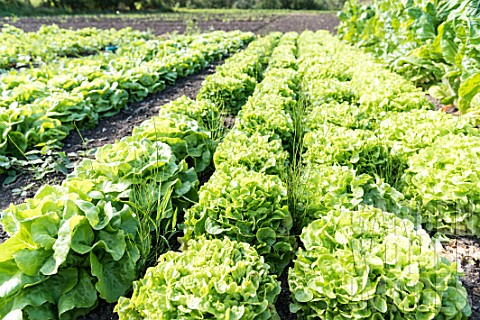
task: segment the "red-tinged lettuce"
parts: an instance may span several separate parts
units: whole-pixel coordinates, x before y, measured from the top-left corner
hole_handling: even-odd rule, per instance
[[[289,283],[293,301],[289,309],[304,319],[406,319],[428,320],[439,319],[467,319],[471,312],[465,288],[460,283],[456,264],[440,257],[427,233],[422,229],[416,229],[410,221],[400,219],[393,214],[373,209],[358,211],[333,211],[319,220],[313,222],[303,230],[301,237],[304,247],[298,251],[294,266],[289,271]]]
[[[276,276],[269,275],[269,268],[253,247],[245,243],[232,241],[227,238],[210,240],[199,238],[188,243],[188,248],[182,252],[170,252],[163,254],[160,258],[157,266],[148,269],[145,277],[134,283],[134,291],[131,298],[121,298],[115,309],[121,319],[225,319],[236,320],[279,319],[274,304],[277,296],[280,292],[280,285],[276,280]]]
[[[185,234],[182,241],[187,244],[190,239],[203,236],[209,239],[229,237],[230,239],[248,243],[253,246],[271,267],[272,273],[281,274],[282,270],[290,261],[295,240],[289,233],[292,226],[292,218],[288,208],[287,190],[279,177],[251,171],[243,167],[232,167],[222,166],[202,188],[199,194],[199,202],[187,211],[185,215]]]

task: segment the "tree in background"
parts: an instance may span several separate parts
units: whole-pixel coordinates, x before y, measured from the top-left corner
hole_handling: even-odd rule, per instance
[[[283,9],[282,4],[283,3],[279,0],[258,0],[257,2],[256,0],[255,8],[262,9]]]

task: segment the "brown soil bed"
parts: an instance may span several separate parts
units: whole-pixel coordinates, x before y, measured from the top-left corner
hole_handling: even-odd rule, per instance
[[[339,19],[335,14],[327,13],[322,14],[318,15],[314,14],[295,14],[295,13],[287,16],[283,16],[275,19],[260,30],[261,33],[266,33],[274,31],[287,32],[292,31],[301,32],[304,30],[317,30],[321,29],[330,31],[332,33],[336,34],[336,28],[339,23]]]
[[[443,255],[453,262],[457,262],[457,265],[463,270],[464,275],[461,280],[468,293],[471,307],[472,307],[472,314],[470,318],[476,320],[480,319],[480,239],[473,237],[460,237],[450,241],[450,242],[444,245],[444,250]]]
[[[183,33],[190,26],[201,31],[218,30],[223,30],[228,31],[237,30],[248,31],[258,33],[264,33],[272,31],[279,31],[283,32],[292,31],[300,32],[307,29],[312,30],[324,29],[333,31],[339,22],[335,13],[309,14],[302,13],[302,14],[293,13],[288,15],[255,15],[250,18],[242,17],[236,19],[228,15],[217,14],[204,17],[200,16],[192,19],[190,15],[186,20],[181,18],[175,21],[166,20],[164,15],[139,17],[132,18],[128,16],[106,18],[101,16],[43,17],[34,18],[30,17],[24,17],[13,20],[10,18],[0,18],[0,25],[5,24],[9,24],[21,28],[26,31],[36,31],[43,25],[47,25],[56,24],[60,27],[77,29],[89,27],[96,27],[102,29],[131,27],[134,29],[144,31],[151,31],[157,35],[173,32]]]

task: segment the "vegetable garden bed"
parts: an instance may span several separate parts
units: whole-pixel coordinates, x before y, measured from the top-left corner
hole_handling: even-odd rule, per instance
[[[475,319],[478,310],[468,305],[479,297],[469,282],[464,289],[456,264],[442,258],[435,237],[468,235],[478,245],[477,188],[477,152],[480,136],[472,119],[455,117],[435,112],[423,93],[403,78],[386,70],[368,55],[346,45],[325,31],[268,35],[251,43],[247,49],[233,56],[205,80],[196,100],[181,97],[161,109],[159,115],[134,128],[132,135],[97,149],[93,159],[84,159],[60,186],[44,186],[33,199],[3,211],[1,221],[11,237],[0,248],[0,268],[5,271],[0,281],[3,294],[0,315],[21,318],[75,318],[86,314],[102,300],[117,304],[115,308],[121,319],[198,318],[252,319],[301,318],[346,319],[350,318],[379,319]],[[181,229],[181,252],[172,252],[168,247]],[[224,127],[225,118],[236,118],[232,128]],[[287,280],[291,297],[277,280]],[[469,159],[466,169],[456,159]],[[288,312],[285,303],[292,301]],[[209,180],[200,187],[200,180]]]

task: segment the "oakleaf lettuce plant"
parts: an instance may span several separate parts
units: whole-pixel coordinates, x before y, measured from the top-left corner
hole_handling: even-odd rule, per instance
[[[201,101],[205,100],[213,102],[219,108],[235,115],[245,103],[254,91],[257,84],[262,78],[265,66],[268,65],[268,58],[272,53],[273,48],[276,46],[280,37],[280,33],[271,33],[271,34],[252,42],[244,51],[226,60],[224,64],[218,68],[216,73],[207,77],[204,82],[197,96],[197,100]]]
[[[379,178],[375,178],[366,174],[359,174],[355,170],[345,166],[331,165],[319,165],[311,164],[302,168],[302,173],[299,175],[295,190],[296,206],[295,216],[299,221],[295,224],[304,227],[313,220],[321,218],[332,210],[354,210],[368,206],[374,207],[386,211],[392,212],[401,217],[414,221],[415,216],[414,212],[408,205],[408,203],[403,194]]]
[[[427,230],[437,231],[446,234],[462,235],[466,234],[480,236],[479,185],[479,172],[480,138],[476,136],[471,137],[462,135],[448,134],[438,139],[430,146],[419,151],[419,153],[409,158],[407,170],[404,177],[405,183],[404,194],[411,199],[413,205],[418,205],[422,215],[422,222]]]
[[[332,102],[323,104],[311,101],[317,105],[310,106],[311,111],[305,116],[305,128],[309,131],[314,131],[321,128],[321,126],[328,123],[350,129],[359,129],[368,130],[376,127],[378,121],[375,116],[370,115],[364,110],[356,105],[345,102],[340,103],[336,102]]]
[[[232,320],[245,319],[279,319],[274,306],[277,296],[280,292],[280,285],[276,280],[276,276],[269,274],[269,267],[255,249],[246,243],[234,241],[227,238],[208,240],[202,237],[188,242],[188,248],[182,252],[167,252],[160,257],[157,266],[148,269],[146,275],[138,281],[134,282],[134,290],[131,298],[121,297],[115,309],[121,319],[228,319]]]
[[[285,173],[289,164],[289,156],[287,152],[283,150],[282,141],[278,139],[274,139],[268,135],[263,135],[255,131],[249,136],[241,131],[235,130],[231,130],[226,136],[222,142],[218,147],[214,155],[214,165],[218,168],[222,165],[226,165],[232,167],[242,166],[250,170],[275,175],[280,175]]]
[[[324,30],[315,32],[304,32],[299,38],[299,73],[303,79],[303,89],[312,106],[316,107],[326,103],[338,103],[347,102],[353,105],[358,105],[361,111],[366,113],[369,117],[381,119],[385,112],[392,111],[408,111],[414,109],[431,109],[432,105],[426,99],[424,93],[407,80],[381,66],[374,58],[355,49],[340,41]],[[350,61],[362,61],[362,64],[354,63]],[[342,56],[343,61],[339,61],[338,56]]]
[[[296,54],[297,52],[296,41],[299,35],[295,32],[286,32],[281,38],[278,46],[274,48],[271,57],[271,62],[269,67],[275,68],[296,69],[297,65]]]
[[[294,266],[289,271],[289,283],[293,301],[289,309],[304,319],[423,319],[467,319],[471,313],[466,291],[459,280],[456,263],[451,263],[445,258],[439,256],[431,239],[423,229],[415,229],[413,223],[377,209],[366,209],[358,211],[347,211],[335,210],[322,218],[314,221],[304,229],[300,237],[304,247],[298,250]]]
[[[207,100],[212,102],[216,105],[234,114],[236,114],[240,108],[244,105],[248,98],[253,92],[257,83],[255,78],[252,77],[247,74],[237,73],[233,75],[224,75],[214,74],[207,77],[200,90],[197,96],[197,100]]]
[[[220,111],[218,107],[207,101],[199,101],[193,100],[185,96],[183,96],[167,104],[162,106],[159,112],[159,117],[169,117],[173,115],[183,115],[195,120],[208,130],[216,130],[220,122]]]
[[[390,152],[389,147],[371,131],[358,129],[354,130],[329,124],[318,126],[317,130],[307,133],[304,138],[304,146],[306,150],[303,157],[305,163],[328,164],[332,165],[336,164],[353,168],[359,173],[365,173],[373,176],[377,175],[381,177],[388,183],[394,185],[399,181],[406,164],[396,156]]]
[[[182,114],[165,114],[151,118],[133,129],[132,136],[123,139],[123,141],[137,141],[143,139],[147,139],[155,141],[161,141],[167,144],[174,152],[177,159],[183,159],[198,172],[202,172],[209,167],[214,149],[214,143],[211,138],[211,132],[204,127],[203,123]]]
[[[283,68],[271,66],[269,66],[264,75],[265,77],[263,81],[258,85],[258,89],[254,95],[261,99],[263,95],[270,94],[274,94],[283,97],[296,99],[298,94],[299,79],[297,75],[297,71],[293,68]],[[288,109],[295,106],[290,102],[291,106],[284,110],[291,111],[293,110]],[[284,105],[288,107],[288,104]]]
[[[391,112],[379,123],[375,133],[390,148],[391,152],[406,160],[420,150],[430,146],[440,137],[451,134],[469,136],[479,136],[480,132],[475,126],[474,118],[465,117],[452,117],[451,115],[435,111],[414,110],[407,112],[397,113]]]
[[[294,124],[291,115],[282,108],[281,98],[274,96],[274,100],[272,100],[268,103],[264,104],[253,99],[252,102],[251,107],[249,103],[239,112],[235,127],[238,130],[250,134],[258,132],[264,135],[271,135],[280,140],[284,141],[285,149],[288,149],[289,143],[293,138]]]
[[[71,174],[67,177],[67,181],[92,182],[100,190],[111,193],[120,199],[130,200],[133,185],[146,185],[149,181],[159,184],[159,189],[154,192],[163,195],[167,193],[169,188],[173,189],[172,200],[176,207],[181,208],[188,207],[191,201],[195,201],[197,197],[198,178],[194,169],[188,166],[185,160],[177,160],[171,147],[164,143],[157,141],[153,142],[147,139],[129,142],[121,141],[111,145],[107,145],[101,148],[96,152],[95,159],[84,159]]]
[[[297,72],[293,69],[269,68],[265,74],[265,78],[257,87],[255,91],[238,115],[235,128],[249,135],[253,133],[258,132],[264,135],[270,135],[275,138],[282,140],[285,151],[291,149],[294,132],[294,128],[293,113],[296,108],[298,96],[298,83]]]
[[[245,242],[253,246],[271,267],[271,272],[279,275],[291,259],[295,240],[289,233],[292,226],[292,217],[288,208],[287,190],[279,177],[251,171],[243,167],[234,167],[222,166],[201,189],[199,195],[199,202],[187,211],[185,215],[185,234],[182,240],[186,245],[190,239],[204,236],[209,239],[228,237],[233,240]]]

